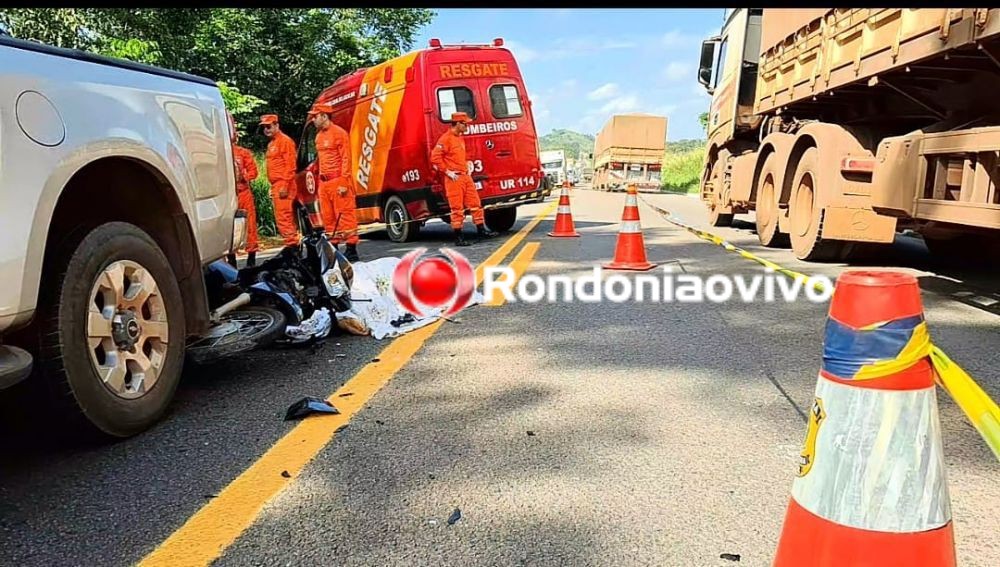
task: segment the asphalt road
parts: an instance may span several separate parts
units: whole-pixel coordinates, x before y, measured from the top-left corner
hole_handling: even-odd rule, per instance
[[[220,553],[216,565],[369,565],[626,564],[693,566],[732,565],[722,554],[740,555],[740,565],[769,565],[781,527],[820,361],[826,305],[801,302],[706,304],[677,303],[529,304],[472,307],[459,315],[460,323],[444,323],[389,381],[257,515],[254,522]],[[268,350],[186,373],[170,414],[152,431],[121,443],[90,447],[66,446],[40,435],[47,417],[5,395],[0,426],[0,565],[129,565],[141,561],[295,426],[281,420],[288,405],[303,395],[325,396],[336,390],[388,346],[371,338],[336,336],[317,350]],[[932,339],[1000,400],[1000,322],[988,299],[1000,289],[997,276],[981,270],[962,275],[937,269],[919,242],[903,238],[887,253],[866,259],[865,267],[893,266],[919,275]],[[942,393],[939,398],[959,565],[1000,565],[1000,467],[956,406]],[[574,190],[572,208],[581,239],[548,239],[554,215],[543,221],[524,240],[541,244],[528,273],[582,275],[613,254],[624,195]],[[644,204],[640,208],[649,260],[700,274],[758,274],[760,267],[671,225]],[[738,245],[798,271],[836,276],[845,265],[796,263],[788,250],[761,250],[750,226],[712,230]],[[450,243],[448,226],[434,220],[420,242],[399,246],[370,234],[360,245],[362,260]],[[687,196],[642,195],[690,223],[703,225],[703,208]],[[483,261],[505,238],[462,249],[473,264]],[[518,227],[543,208],[536,205],[521,210]],[[447,521],[457,507],[462,517],[451,526]]]

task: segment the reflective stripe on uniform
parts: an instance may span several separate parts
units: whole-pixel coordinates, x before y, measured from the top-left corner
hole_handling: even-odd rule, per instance
[[[934,387],[905,391],[858,388],[837,383],[820,376],[817,383],[816,394],[824,413],[812,442],[807,438],[806,454],[812,463],[804,474],[793,481],[792,494],[796,502],[810,512],[835,523],[860,529],[900,533],[932,530],[945,525],[952,519],[947,489],[937,405]]]
[[[641,228],[640,221],[622,221],[620,233],[641,233]]]

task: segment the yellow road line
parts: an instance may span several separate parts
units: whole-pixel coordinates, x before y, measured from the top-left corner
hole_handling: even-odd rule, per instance
[[[556,210],[559,202],[553,202],[537,215],[514,236],[507,241],[492,255],[477,267],[476,272],[476,278],[477,286],[482,284],[483,276],[486,268],[498,265],[525,237],[529,233],[546,217]]]
[[[305,419],[281,438],[264,454],[139,563],[140,567],[191,565],[196,566],[207,565],[219,557],[256,519],[263,507],[287,485],[318,453],[334,436],[337,430],[348,422],[416,353],[445,321],[441,320],[397,338],[380,353],[375,360],[365,366],[328,398],[340,410],[341,414]],[[556,208],[553,202],[477,267],[477,285],[481,280],[483,266],[499,264],[514,249],[541,220]],[[288,479],[281,474],[287,470]],[[349,392],[350,397],[339,397]]]
[[[540,246],[540,242],[529,242],[523,247],[510,263],[510,267],[513,271],[511,286],[515,285],[531,263]],[[498,293],[491,301],[489,297],[484,305],[495,307],[503,306],[507,300],[502,293]]]

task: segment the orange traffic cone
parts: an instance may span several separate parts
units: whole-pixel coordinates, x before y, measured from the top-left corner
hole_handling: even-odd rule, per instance
[[[615,257],[611,262],[603,265],[604,268],[622,270],[646,271],[657,265],[647,261],[641,229],[639,213],[637,202],[637,192],[635,184],[630,184],[628,188],[625,207],[623,213],[621,226],[616,245]]]
[[[569,183],[564,181],[560,196],[554,230],[547,235],[551,237],[578,237],[581,235],[575,229],[570,208],[569,193]]]
[[[911,275],[895,272],[851,271],[840,275],[831,302],[826,328],[823,361],[811,407],[805,443],[774,562],[774,567],[853,566],[915,566],[952,567],[957,565],[932,365],[927,357],[918,357],[929,341],[917,280]]]

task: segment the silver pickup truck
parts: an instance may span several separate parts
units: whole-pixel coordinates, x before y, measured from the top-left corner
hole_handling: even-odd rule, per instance
[[[0,37],[0,391],[30,376],[61,412],[89,428],[110,436],[130,436],[152,425],[165,412],[180,379],[186,339],[208,328],[210,317],[203,267],[232,251],[244,239],[244,223],[237,213],[230,122],[218,87],[208,79],[77,51]]]

